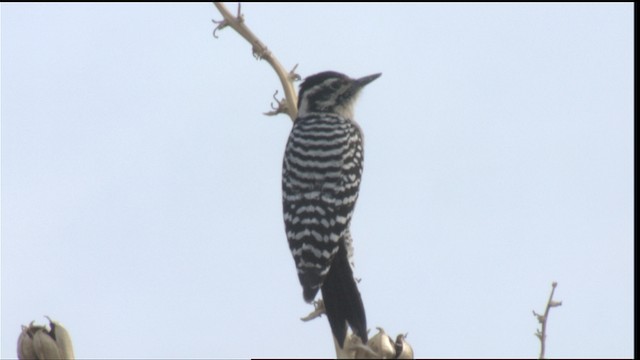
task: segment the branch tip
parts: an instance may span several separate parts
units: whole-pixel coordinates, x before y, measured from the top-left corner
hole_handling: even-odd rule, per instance
[[[238,3],[237,13],[237,17],[241,22],[244,21],[244,17],[242,13],[241,12],[241,2]]]
[[[545,310],[544,315],[541,315],[533,311],[533,315],[537,317],[538,320],[541,325],[541,329],[536,329],[535,335],[540,341],[540,352],[539,359],[545,359],[546,338],[547,338],[546,332],[547,323],[549,316],[549,312],[552,307],[557,307],[562,305],[562,301],[554,301],[553,298],[554,293],[557,286],[557,282],[552,282],[552,288]]]
[[[295,72],[299,64],[297,64],[289,71],[288,76],[288,80],[291,82],[299,81],[301,80],[301,76]]]

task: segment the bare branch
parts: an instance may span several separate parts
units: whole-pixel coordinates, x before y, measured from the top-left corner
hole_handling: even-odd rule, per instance
[[[268,50],[267,46],[258,39],[245,24],[244,17],[241,12],[240,4],[238,7],[237,15],[233,16],[221,2],[214,2],[215,6],[222,15],[224,19],[220,21],[213,21],[217,25],[214,30],[213,34],[217,39],[216,32],[228,26],[232,28],[251,44],[254,57],[267,61],[276,72],[280,80],[285,93],[285,97],[282,101],[278,101],[278,106],[272,111],[265,113],[267,115],[275,115],[281,113],[287,113],[293,122],[297,115],[297,94],[292,82],[300,78],[295,72],[296,65],[289,73],[285,70],[275,56]]]
[[[550,308],[557,307],[562,305],[562,301],[554,301],[553,298],[554,293],[557,286],[557,282],[552,282],[552,290],[549,297],[544,314],[544,315],[539,314],[533,310],[533,314],[541,325],[541,329],[536,329],[536,333],[534,335],[539,339],[541,344],[541,348],[540,352],[539,359],[545,359],[546,334],[546,330]]]

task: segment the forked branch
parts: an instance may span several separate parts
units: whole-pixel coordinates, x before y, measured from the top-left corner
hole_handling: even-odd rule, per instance
[[[290,71],[286,71],[277,59],[249,28],[247,27],[239,3],[237,14],[235,16],[220,2],[214,2],[214,4],[223,17],[221,21],[212,21],[217,25],[212,35],[217,38],[216,32],[228,26],[232,28],[251,44],[254,57],[266,60],[276,72],[281,82],[285,96],[283,100],[277,100],[277,106],[272,106],[273,110],[265,113],[265,115],[276,115],[280,113],[287,113],[293,122],[297,115],[297,94],[293,82],[300,79],[300,76],[295,73],[296,66]]]

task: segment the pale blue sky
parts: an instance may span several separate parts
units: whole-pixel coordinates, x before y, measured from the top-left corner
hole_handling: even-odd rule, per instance
[[[418,357],[534,357],[539,353],[532,310],[543,311],[552,281],[560,282],[555,296],[565,304],[551,313],[546,354],[551,357],[633,357],[633,4],[549,4],[295,5],[244,4],[246,22],[288,68],[298,63],[301,76],[332,69],[355,77],[380,72],[384,75],[364,90],[355,112],[365,134],[365,173],[352,227],[356,250],[356,266],[370,327],[382,326],[393,335],[406,331]],[[254,60],[249,45],[229,28],[213,39],[211,19],[221,19],[212,4],[1,4],[2,215],[1,358],[13,358],[21,324],[51,316],[69,328],[78,358],[185,357],[334,357],[329,325],[324,317],[305,324],[298,319],[312,309],[304,301],[285,238],[281,210],[281,161],[291,122],[287,116],[264,117],[279,82],[267,63]]]

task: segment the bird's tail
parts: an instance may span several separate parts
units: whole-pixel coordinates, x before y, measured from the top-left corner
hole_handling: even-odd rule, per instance
[[[341,244],[339,250],[334,259],[327,275],[321,288],[326,314],[329,321],[332,332],[342,349],[346,336],[348,323],[354,333],[360,337],[365,345],[367,341],[367,331],[365,310],[363,304],[361,296],[354,278],[352,269],[349,263],[347,251],[344,244]]]

